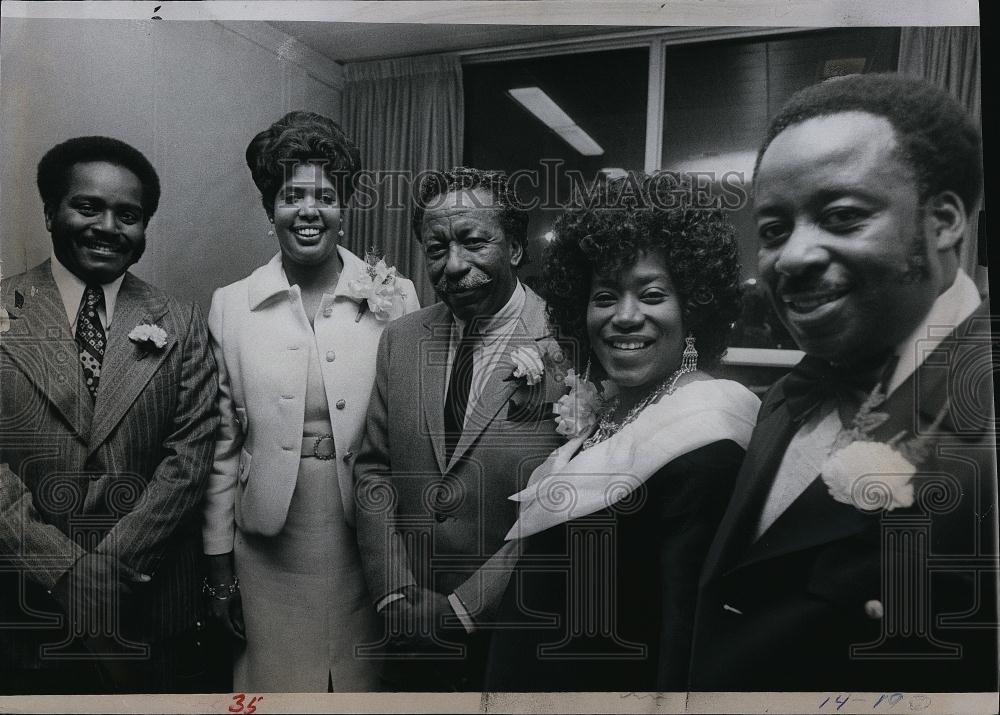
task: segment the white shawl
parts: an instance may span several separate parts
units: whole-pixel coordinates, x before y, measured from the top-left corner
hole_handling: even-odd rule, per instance
[[[518,519],[505,538],[509,540],[527,537],[564,522],[594,513],[624,499],[661,468],[679,456],[719,440],[731,440],[746,449],[761,401],[743,385],[729,380],[714,379],[689,382],[643,410],[637,419],[603,442],[573,456],[589,434],[575,437],[556,450],[532,474],[525,489],[509,498],[520,503]]]

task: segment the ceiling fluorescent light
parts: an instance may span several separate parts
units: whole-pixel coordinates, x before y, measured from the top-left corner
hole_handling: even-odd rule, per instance
[[[539,87],[511,88],[508,94],[580,153],[585,156],[599,156],[604,154],[603,148],[574,122],[568,114],[560,107],[543,91]]]

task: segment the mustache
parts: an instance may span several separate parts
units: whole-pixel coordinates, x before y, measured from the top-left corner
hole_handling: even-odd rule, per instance
[[[437,292],[442,295],[446,295],[480,288],[489,284],[492,280],[485,273],[479,272],[474,273],[470,272],[457,281],[450,281],[447,277],[443,277],[436,283],[434,287]]]

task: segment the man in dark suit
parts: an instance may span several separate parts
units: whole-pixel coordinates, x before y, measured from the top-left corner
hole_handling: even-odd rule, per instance
[[[212,454],[217,382],[204,321],[197,306],[176,301],[126,271],[144,252],[146,227],[158,204],[160,190],[156,171],[139,151],[116,139],[82,136],[57,145],[40,160],[38,180],[53,257],[27,272],[2,280],[2,304],[10,319],[0,339],[2,413],[0,444],[0,693],[90,692],[169,692],[204,687],[184,677],[197,675],[199,504]]]
[[[463,168],[429,177],[422,185],[412,226],[424,249],[427,269],[441,302],[392,322],[382,335],[363,448],[355,464],[358,539],[371,597],[387,624],[386,642],[366,650],[368,657],[386,657],[392,664],[384,672],[392,687],[407,690],[478,690],[483,674],[490,621],[506,585],[515,554],[503,538],[516,519],[516,504],[507,498],[523,488],[533,469],[560,443],[550,406],[562,392],[556,369],[563,360],[548,330],[543,300],[517,280],[515,270],[524,257],[527,217],[503,174]]]
[[[754,194],[761,274],[781,318],[807,356],[767,394],[733,496],[706,561],[701,582],[691,670],[692,690],[988,691],[997,689],[997,565],[996,466],[990,319],[975,284],[959,266],[959,253],[969,216],[980,199],[982,158],[979,134],[953,98],[927,83],[891,75],[854,75],[825,82],[797,93],[772,121],[756,165]]]

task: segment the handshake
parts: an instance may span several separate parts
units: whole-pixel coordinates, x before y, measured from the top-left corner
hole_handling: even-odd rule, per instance
[[[466,632],[446,596],[430,589],[409,585],[400,590],[403,596],[387,604],[382,612],[386,623],[390,642],[394,648],[426,650],[429,645],[438,649],[456,645],[456,636],[464,636]]]

